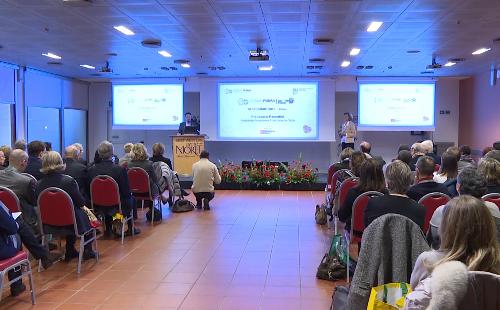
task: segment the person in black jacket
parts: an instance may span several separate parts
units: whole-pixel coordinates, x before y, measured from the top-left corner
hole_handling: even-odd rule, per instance
[[[155,162],[163,162],[167,164],[172,171],[173,167],[170,159],[165,157],[164,158],[165,146],[161,143],[154,143],[152,147],[153,155],[150,159],[150,161]]]
[[[421,156],[417,162],[416,169],[416,180],[417,184],[414,185],[408,190],[407,195],[411,198],[418,202],[422,197],[429,193],[438,192],[451,196],[450,192],[449,192],[447,187],[443,184],[435,182],[433,178],[435,167],[435,162],[431,157],[427,156]]]
[[[78,184],[79,189],[87,204],[90,202],[90,197],[88,176],[87,167],[80,162],[77,157],[78,157],[79,150],[73,145],[71,145],[65,148],[65,156],[64,161],[66,165],[65,173],[75,179]]]
[[[425,208],[412,199],[407,196],[406,193],[412,181],[412,176],[411,171],[407,164],[399,160],[396,160],[387,166],[385,177],[388,189],[390,194],[379,197],[374,197],[370,199],[364,213],[364,222],[366,227],[377,218],[383,215],[391,213],[402,215],[407,217],[418,225],[423,229],[425,217]]]
[[[89,182],[98,175],[107,175],[113,178],[117,183],[119,188],[122,212],[127,216],[130,214],[132,207],[132,203],[131,201],[132,197],[127,174],[126,169],[116,164],[112,161],[114,148],[112,144],[107,141],[103,141],[98,147],[97,151],[100,161],[89,168],[88,173]],[[99,206],[95,206],[97,211],[105,216],[106,231],[111,233],[112,216],[118,211],[118,206],[115,208],[100,208]],[[127,231],[127,235],[131,234],[132,222],[128,223],[129,230]],[[140,233],[140,230],[136,228],[135,233],[136,234]]]
[[[345,199],[344,203],[340,208],[338,214],[340,221],[345,223],[345,229],[350,232],[351,226],[351,220],[354,201],[362,194],[368,191],[376,191],[388,194],[388,193],[385,187],[385,181],[382,168],[377,160],[372,158],[363,162],[360,169],[360,176],[358,185],[349,190]]]
[[[39,181],[44,175],[40,170],[42,167],[42,162],[41,158],[45,151],[45,146],[44,142],[34,140],[28,144],[28,156],[29,154],[28,163],[25,172],[31,175]]]
[[[76,181],[71,177],[64,174],[65,166],[59,153],[51,151],[45,154],[42,159],[42,167],[41,171],[44,173],[44,177],[38,182],[36,189],[36,195],[39,196],[42,191],[50,187],[56,187],[62,189],[71,197],[74,208],[77,227],[80,234],[85,232],[91,229],[90,221],[87,216],[81,208],[85,206],[85,201],[80,192]],[[76,237],[74,233],[73,225],[66,228],[56,227],[48,225],[44,225],[44,231],[47,233],[66,235],[66,249],[65,258],[67,262],[73,258],[78,257],[79,253],[75,248]],[[88,259],[95,258],[96,254],[92,249],[92,244],[90,243],[85,246],[83,258]]]
[[[180,123],[178,131],[178,133],[182,135],[187,134],[199,134],[200,126],[198,122],[193,118],[191,113],[187,112],[186,114],[185,112],[185,121],[181,123]]]

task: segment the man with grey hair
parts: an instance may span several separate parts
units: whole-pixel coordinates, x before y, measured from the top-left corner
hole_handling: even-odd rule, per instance
[[[441,160],[440,156],[436,156],[438,155],[434,153],[434,143],[430,140],[426,140],[421,143],[425,150],[425,155],[429,156],[433,159],[435,163],[440,165],[441,164]]]
[[[411,147],[411,152],[412,158],[410,161],[410,167],[411,171],[415,171],[416,169],[416,164],[417,162],[420,157],[425,155],[425,147],[420,143],[414,143]]]
[[[88,176],[87,167],[80,162],[78,158],[80,151],[74,144],[66,147],[65,150],[64,161],[66,165],[65,174],[66,174],[74,178],[78,184],[79,190],[82,195],[86,201],[86,205],[90,201],[89,184]]]
[[[87,166],[87,161],[83,159],[84,151],[83,145],[80,143],[75,143],[71,145],[74,146],[78,151],[78,153],[76,157],[75,158],[77,161],[86,166]]]
[[[89,182],[98,175],[107,175],[112,177],[117,183],[119,188],[122,211],[127,217],[129,215],[132,209],[132,197],[128,179],[127,173],[125,168],[115,164],[112,159],[113,157],[113,145],[108,141],[102,141],[97,148],[97,152],[102,161],[96,163],[88,169]],[[112,216],[116,213],[118,206],[115,208],[100,208],[99,206],[95,206],[97,212],[105,216],[106,232],[111,232],[112,220]],[[132,229],[132,222],[128,223],[129,230],[127,231],[127,235],[131,235]],[[141,233],[136,227],[135,234]]]
[[[14,149],[18,149],[22,150],[26,152],[27,150],[27,144],[25,140],[24,139],[20,139],[20,140],[15,141],[14,145]]]
[[[447,195],[452,196],[444,184],[435,182],[433,178],[435,169],[435,163],[433,159],[429,156],[423,156],[418,159],[416,166],[416,184],[409,189],[407,193],[408,196],[416,201],[418,201],[427,194],[435,192],[439,192]]]
[[[412,182],[412,174],[410,169],[407,164],[399,160],[396,160],[387,166],[385,177],[389,195],[371,198],[366,207],[364,214],[364,222],[366,227],[375,219],[383,215],[391,213],[399,214],[408,217],[423,229],[425,216],[425,208],[412,199],[407,196],[406,193]]]

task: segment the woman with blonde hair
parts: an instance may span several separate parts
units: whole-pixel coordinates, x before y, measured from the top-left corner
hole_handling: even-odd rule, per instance
[[[439,250],[434,250],[422,253],[418,258],[412,273],[410,282],[413,292],[406,296],[405,309],[427,309],[432,297],[432,271],[439,265],[452,261],[458,261],[464,264],[469,271],[482,271],[500,275],[500,251],[496,235],[496,229],[493,217],[481,200],[468,195],[462,195],[451,200],[444,208],[442,223],[440,227],[441,243]]]
[[[487,187],[487,193],[500,193],[500,162],[492,158],[486,158],[482,160],[479,165],[478,168],[479,173],[486,179]]]
[[[159,186],[157,181],[158,179],[154,170],[153,166],[153,162],[148,159],[149,157],[146,149],[143,143],[137,143],[132,147],[131,156],[131,160],[128,164],[129,169],[137,167],[144,169],[148,174],[150,182],[150,188],[153,196],[157,196],[159,193]]]
[[[87,231],[92,227],[87,216],[82,209],[85,205],[85,201],[80,192],[77,182],[71,177],[64,174],[66,166],[63,162],[61,155],[57,152],[53,151],[48,151],[42,157],[42,167],[40,170],[44,175],[37,184],[36,189],[36,196],[38,197],[42,191],[50,187],[57,187],[65,191],[70,197],[73,203],[77,227],[80,233]],[[73,258],[78,257],[79,253],[75,248],[76,236],[69,233],[75,230],[72,225],[66,228],[62,228],[48,225],[44,225],[44,231],[49,234],[66,234],[66,245],[65,260],[69,261]],[[95,258],[96,254],[92,249],[92,243],[88,243],[85,247],[83,258],[88,259]]]

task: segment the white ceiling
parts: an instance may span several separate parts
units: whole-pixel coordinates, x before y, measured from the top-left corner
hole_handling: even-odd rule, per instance
[[[64,5],[62,0],[0,0],[0,60],[71,77],[88,78],[97,71],[80,68],[79,64],[89,64],[101,68],[108,59],[114,74],[102,74],[102,78],[141,77],[168,77],[193,76],[203,71],[213,76],[310,76],[309,71],[319,71],[321,76],[346,75],[419,76],[434,54],[443,65],[449,58],[463,57],[467,60],[452,67],[436,70],[434,75],[443,76],[467,75],[488,70],[492,64],[497,65],[500,59],[500,43],[494,43],[493,39],[500,37],[500,0],[308,0],[282,1],[266,0],[93,0],[93,5],[80,7]],[[258,46],[270,50],[270,63],[275,68],[270,72],[259,72],[257,66],[264,63],[248,62],[248,51]],[[157,49],[141,47],[141,41],[148,38],[162,39],[162,49],[169,51],[174,57],[167,59],[157,54]],[[63,56],[62,65],[48,65],[50,59],[40,54],[50,52]],[[378,32],[369,33],[365,30],[371,21],[385,22]],[[320,46],[312,44],[314,38],[331,38],[335,40],[333,45]],[[134,36],[125,36],[112,28],[123,24],[135,32]],[[173,63],[175,59],[189,59],[193,68],[185,69]],[[479,56],[472,56],[471,52],[481,47],[492,47],[491,51]],[[311,64],[308,59],[317,57],[327,60],[322,64]],[[352,47],[362,48],[358,56],[350,57],[349,52]],[[351,67],[340,68],[341,60],[351,60]],[[209,66],[224,66],[225,71],[210,71]],[[355,69],[359,65],[373,65],[373,70]],[[306,69],[307,65],[324,65],[323,69]],[[165,67],[178,67],[177,71],[160,70]],[[421,50],[419,54],[408,54],[406,50]]]

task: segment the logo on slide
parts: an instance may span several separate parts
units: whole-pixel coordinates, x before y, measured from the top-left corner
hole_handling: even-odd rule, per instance
[[[310,126],[306,125],[304,125],[303,128],[304,133],[309,133],[313,130],[312,129]]]
[[[238,104],[241,105],[248,105],[249,101],[248,103],[248,100],[243,98],[239,98],[238,100]]]

